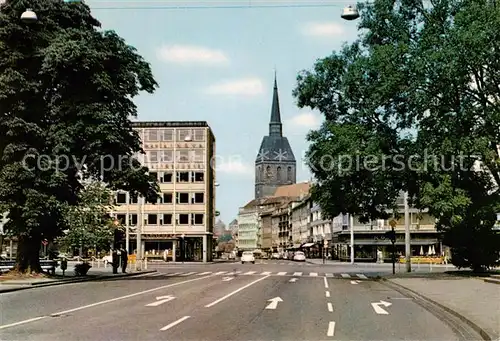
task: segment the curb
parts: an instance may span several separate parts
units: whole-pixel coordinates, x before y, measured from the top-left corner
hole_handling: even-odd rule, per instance
[[[157,272],[157,270],[147,270],[142,272],[121,274],[117,276],[98,275],[95,277],[87,278],[83,278],[68,280],[61,280],[55,281],[48,283],[34,284],[26,285],[14,288],[9,288],[2,290],[0,284],[0,294],[11,292],[31,289],[43,287],[54,286],[84,282],[88,282],[100,280],[110,280],[123,278],[127,277],[131,277],[144,274]]]
[[[492,341],[492,337],[482,328],[480,326],[473,322],[463,315],[452,309],[442,304],[437,302],[418,292],[408,288],[400,284],[391,281],[385,278],[381,278],[383,282],[390,282],[388,283],[383,283],[389,286],[395,286],[408,291],[417,296],[437,306],[452,315],[456,317],[466,324],[480,335],[483,340],[488,341]]]

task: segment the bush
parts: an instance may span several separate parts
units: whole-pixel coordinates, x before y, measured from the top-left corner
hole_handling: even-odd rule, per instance
[[[92,266],[86,262],[85,262],[77,264],[74,268],[76,277],[77,276],[85,276],[89,270]]]

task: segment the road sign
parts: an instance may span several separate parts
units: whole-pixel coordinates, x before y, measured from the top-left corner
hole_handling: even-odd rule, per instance
[[[382,301],[378,302],[371,303],[371,304],[376,313],[379,314],[387,315],[389,314],[387,311],[380,307],[380,305],[383,305],[384,307],[388,307],[392,305],[393,304],[385,301],[380,300]]]
[[[168,294],[168,296],[162,296],[156,297],[156,299],[157,301],[146,305],[146,306],[153,307],[158,306],[174,299],[176,298]]]
[[[274,297],[276,298],[269,299],[270,303],[267,305],[265,309],[269,309],[273,310],[277,308],[278,302],[283,302],[283,300],[279,297]]]

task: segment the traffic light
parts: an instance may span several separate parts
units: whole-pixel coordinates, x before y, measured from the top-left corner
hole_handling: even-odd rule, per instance
[[[391,243],[393,243],[394,244],[396,240],[396,234],[394,230],[392,228],[392,230],[385,232],[385,237],[391,241]]]

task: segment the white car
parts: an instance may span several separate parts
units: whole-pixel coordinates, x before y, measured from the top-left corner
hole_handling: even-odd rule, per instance
[[[244,264],[246,262],[252,262],[250,263],[255,264],[255,258],[253,254],[253,252],[249,251],[244,251],[241,257],[241,263]]]
[[[295,254],[293,258],[294,261],[305,261],[306,259],[304,252],[298,251],[296,252],[295,253]]]

